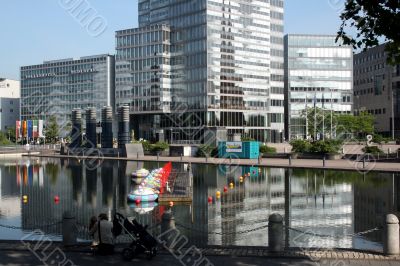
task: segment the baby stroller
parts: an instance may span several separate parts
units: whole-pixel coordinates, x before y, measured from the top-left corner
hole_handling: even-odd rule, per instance
[[[121,234],[123,230],[132,238],[132,242],[128,247],[123,249],[122,254],[124,260],[130,261],[136,256],[143,253],[146,254],[149,260],[156,256],[157,252],[157,240],[151,235],[147,231],[147,226],[143,226],[134,219],[130,221],[121,214],[119,213],[115,213],[113,222],[114,232],[116,236]]]

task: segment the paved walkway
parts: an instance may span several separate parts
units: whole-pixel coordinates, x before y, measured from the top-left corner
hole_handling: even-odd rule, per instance
[[[58,250],[56,245],[49,247],[46,251],[40,250],[35,253],[25,249],[10,250],[12,249],[0,250],[0,265],[63,265],[67,266],[78,265],[132,265],[137,264],[153,266],[180,265],[196,265],[195,260],[201,260],[200,266],[223,265],[251,266],[258,265],[301,265],[320,266],[369,265],[400,265],[400,260],[397,258],[392,258],[386,257],[382,259],[376,258],[359,258],[346,255],[352,252],[341,252],[343,253],[329,252],[338,257],[325,257],[287,256],[284,254],[278,254],[274,256],[264,256],[254,248],[253,255],[249,254],[237,255],[222,253],[221,250],[216,250],[216,254],[210,254],[204,253],[201,257],[182,254],[178,254],[174,255],[165,251],[162,252],[150,261],[147,260],[143,254],[139,256],[130,262],[123,261],[119,252],[112,256],[95,256],[89,252],[67,251]]]
[[[234,165],[261,166],[267,167],[302,168],[327,169],[339,170],[368,171],[391,172],[400,172],[400,163],[388,162],[365,162],[365,168],[363,162],[358,162],[344,159],[340,160],[325,160],[325,167],[323,164],[323,160],[307,159],[292,159],[290,162],[289,159],[272,158],[252,159],[240,159],[212,158],[182,157],[174,157],[140,156],[138,157],[121,158],[109,157],[105,157],[102,159],[113,160],[144,161],[176,162],[204,164],[210,164],[221,165],[219,164]],[[52,155],[33,155],[32,156],[42,157],[73,158],[84,159],[88,157],[74,156]]]

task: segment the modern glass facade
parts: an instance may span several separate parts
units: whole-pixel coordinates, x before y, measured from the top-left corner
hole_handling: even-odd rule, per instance
[[[41,119],[45,120],[54,115],[60,123],[64,120],[65,124],[71,120],[71,111],[75,108],[80,108],[84,110],[88,107],[97,107],[97,117],[100,118],[100,112],[102,107],[107,105],[114,106],[115,82],[115,60],[113,55],[97,55],[96,56],[82,57],[78,59],[67,59],[52,61],[46,61],[42,64],[38,65],[26,66],[21,67],[21,120],[36,119]]]
[[[166,139],[175,142],[198,142],[202,140],[204,132],[207,127],[227,129],[230,135],[236,133],[248,135],[261,141],[279,141],[283,127],[283,86],[283,1],[231,1],[223,0],[157,1],[141,0],[139,4],[139,29],[126,30],[117,32],[116,84],[117,104],[130,104],[133,125],[137,137],[152,139],[158,131],[164,133]],[[149,97],[147,93],[152,90],[156,95]],[[141,85],[140,76],[144,77],[145,83]],[[147,37],[148,32],[153,32]]]
[[[306,119],[304,115],[304,110],[315,106],[322,109],[339,113],[351,113],[353,105],[353,57],[352,48],[348,46],[340,46],[335,41],[336,36],[322,35],[285,35],[285,109],[286,120],[285,118],[286,137],[288,140],[310,138],[309,134],[306,134]],[[325,133],[325,137],[330,134],[334,137],[334,133],[327,129]]]

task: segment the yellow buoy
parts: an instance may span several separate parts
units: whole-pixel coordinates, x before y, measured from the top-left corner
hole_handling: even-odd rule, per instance
[[[221,194],[221,192],[219,191],[216,192],[216,197],[219,198],[220,198]]]
[[[239,181],[242,182],[243,182],[243,176],[240,176]]]
[[[27,195],[23,195],[23,200],[26,201],[28,200],[28,196]]]
[[[230,184],[229,184],[231,189],[233,189],[234,185],[235,184],[231,182]]]

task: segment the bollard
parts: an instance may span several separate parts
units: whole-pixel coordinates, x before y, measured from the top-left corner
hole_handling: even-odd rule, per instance
[[[326,159],[324,155],[323,160],[323,167],[327,166],[326,165]]]
[[[289,165],[292,165],[292,158],[290,154],[289,159]]]
[[[281,215],[276,213],[270,215],[268,221],[269,219],[268,228],[268,245],[269,251],[274,252],[281,252],[284,250],[283,239],[283,219]]]
[[[208,161],[208,156],[206,154],[206,164]]]
[[[181,157],[180,159],[182,162],[183,158],[183,154],[181,152],[181,156],[179,157]]]
[[[397,160],[399,157],[399,151],[397,151],[396,155],[397,153]]]
[[[137,160],[139,157],[139,153],[137,151]]]
[[[366,164],[366,160],[364,156],[363,158],[363,168],[365,168]]]
[[[72,246],[77,244],[77,228],[75,216],[71,213],[71,212],[67,211],[63,213],[62,228],[62,241],[64,246]]]
[[[342,150],[342,154],[345,154],[345,151],[343,146]]]
[[[157,161],[159,161],[159,152],[157,152]]]
[[[399,219],[393,214],[389,214],[387,215],[386,216],[386,223],[384,233],[385,231],[384,246],[384,254],[387,255],[398,255],[399,253],[399,247],[400,243],[399,238]]]
[[[260,166],[261,162],[261,158],[263,157],[259,156],[258,159],[258,163]]]
[[[170,247],[173,242],[175,239],[175,238],[170,236],[169,232],[177,231],[176,230],[175,220],[171,210],[164,212],[163,216],[162,214],[161,231],[161,240],[164,241],[165,241],[165,246]]]
[[[284,154],[286,154],[286,147],[284,147]]]

